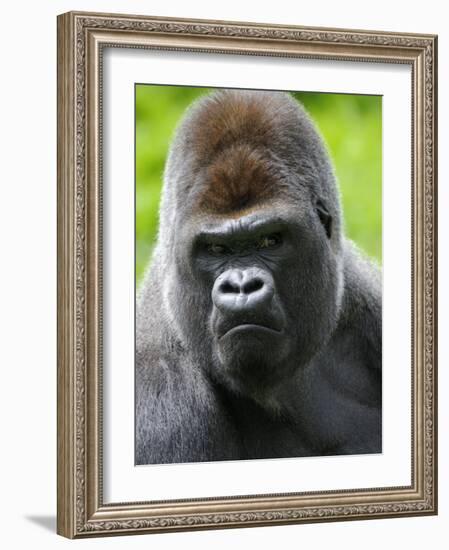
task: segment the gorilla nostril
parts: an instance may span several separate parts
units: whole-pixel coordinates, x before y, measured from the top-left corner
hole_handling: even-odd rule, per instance
[[[220,292],[227,294],[228,293],[237,293],[237,295],[240,291],[240,287],[238,285],[234,284],[227,280],[221,284],[219,288]]]
[[[245,294],[249,294],[257,291],[263,288],[264,284],[263,280],[259,278],[253,278],[245,283],[243,286],[242,290]]]

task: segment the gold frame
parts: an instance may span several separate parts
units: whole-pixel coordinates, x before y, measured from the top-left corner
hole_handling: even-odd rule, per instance
[[[58,16],[58,496],[57,533],[72,538],[103,535],[269,525],[323,521],[437,514],[436,370],[437,366],[437,207],[436,174],[437,36],[428,35],[330,29],[73,12]],[[163,502],[104,504],[102,500],[102,423],[101,400],[102,349],[101,162],[101,70],[102,48],[106,46],[281,56],[409,64],[412,69],[412,316],[412,485],[404,487],[294,494],[167,501]]]

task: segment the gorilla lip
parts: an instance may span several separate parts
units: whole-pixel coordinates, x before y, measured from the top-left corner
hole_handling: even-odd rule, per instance
[[[224,333],[220,337],[220,339],[234,332],[244,332],[256,330],[266,332],[280,334],[282,331],[278,329],[264,325],[253,323],[240,323],[242,324],[235,325],[229,329]]]

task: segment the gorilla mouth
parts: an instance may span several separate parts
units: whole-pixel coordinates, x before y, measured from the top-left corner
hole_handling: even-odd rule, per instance
[[[279,334],[282,332],[280,329],[270,326],[260,324],[256,323],[240,323],[242,324],[235,325],[231,327],[223,333],[220,337],[220,339],[226,336],[231,335],[238,332],[250,332],[254,331],[272,333]]]

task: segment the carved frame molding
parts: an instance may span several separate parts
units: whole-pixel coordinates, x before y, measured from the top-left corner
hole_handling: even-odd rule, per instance
[[[307,522],[436,514],[437,510],[436,370],[437,366],[437,184],[436,176],[437,36],[427,35],[278,26],[270,25],[69,12],[58,17],[58,514],[57,529],[59,534],[72,538],[100,535],[268,525]],[[312,493],[226,497],[158,502],[106,504],[102,502],[102,413],[101,409],[102,341],[102,274],[101,247],[102,237],[101,124],[102,50],[105,46],[164,49],[229,54],[304,57],[361,62],[406,63],[412,67],[412,242],[412,325],[412,486]]]

